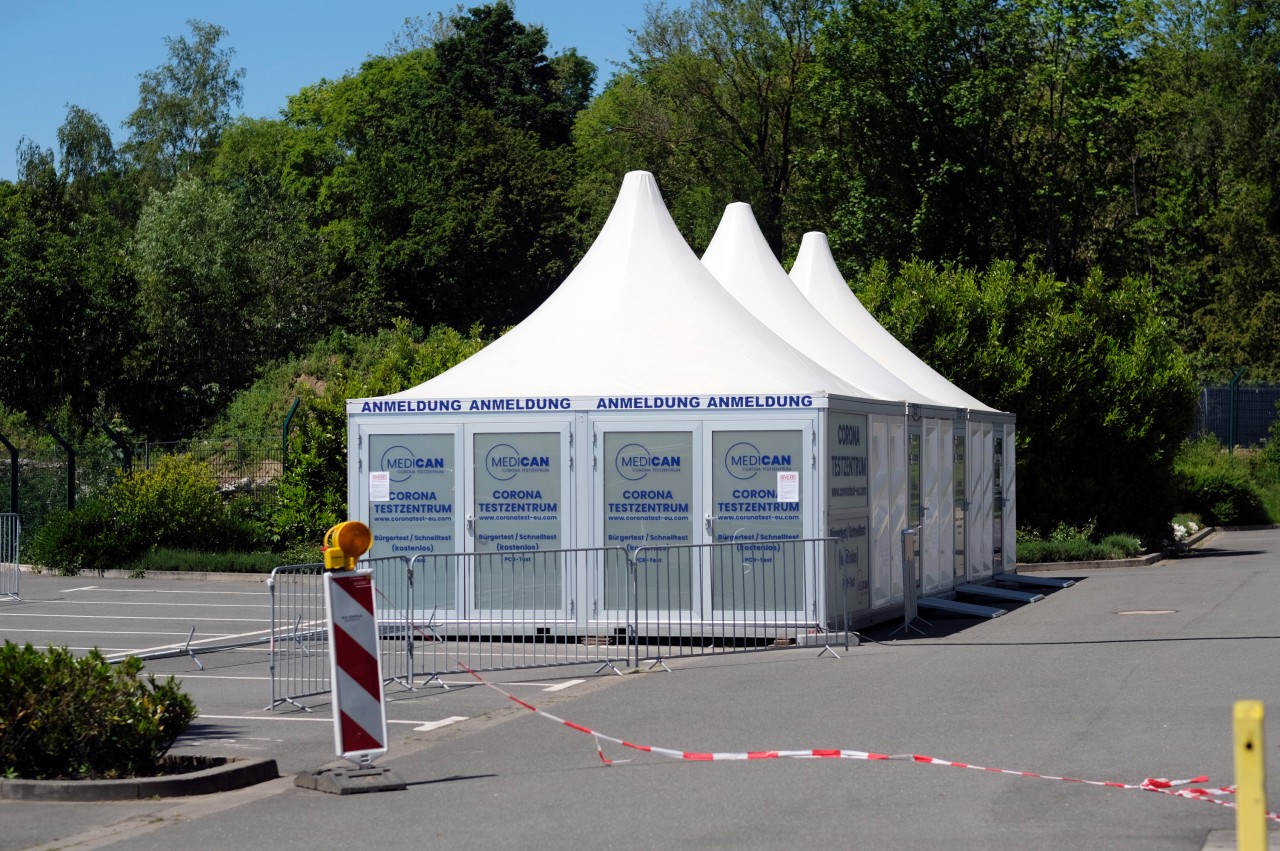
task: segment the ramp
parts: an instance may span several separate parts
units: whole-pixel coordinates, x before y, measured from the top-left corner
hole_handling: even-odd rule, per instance
[[[978,604],[967,603],[949,599],[930,597],[922,597],[917,600],[917,607],[976,617],[996,618],[1005,614],[1007,610]]]
[[[1033,576],[1026,576],[1009,572],[1002,572],[993,575],[992,581],[1035,587],[1062,588],[1072,587],[1076,580]]]
[[[953,587],[956,592],[975,596],[986,597],[1029,603],[1037,602],[1044,599],[1044,595],[1039,593],[1012,589],[999,588],[984,584],[962,583]]]

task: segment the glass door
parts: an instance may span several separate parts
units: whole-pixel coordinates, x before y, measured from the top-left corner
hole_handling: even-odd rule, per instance
[[[560,551],[568,546],[571,486],[569,424],[468,428],[472,457],[469,473],[470,503],[467,524],[471,552],[466,579],[474,612],[481,617],[501,618],[560,619],[569,618],[569,595],[575,568],[573,561]]]

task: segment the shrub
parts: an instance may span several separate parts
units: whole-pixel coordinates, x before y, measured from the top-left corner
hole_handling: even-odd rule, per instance
[[[1142,544],[1137,536],[1122,534],[1109,535],[1096,542],[1092,540],[1095,534],[1093,523],[1079,529],[1060,523],[1047,538],[1041,538],[1030,532],[1020,531],[1017,546],[1017,560],[1022,563],[1037,563],[1104,560],[1130,558],[1142,553]]]
[[[164,456],[155,467],[119,477],[102,497],[83,502],[75,511],[61,514],[37,532],[30,554],[33,562],[66,574],[128,566],[148,551],[161,547],[215,551],[242,551],[251,549],[261,536],[253,517],[226,504],[218,492],[216,480],[208,466],[184,455]]]
[[[82,501],[74,511],[52,514],[34,536],[27,556],[35,564],[47,567],[63,575],[75,575],[81,571],[102,570],[119,566],[133,557],[139,548],[134,529],[120,526],[107,501],[101,497]]]
[[[1270,523],[1270,518],[1264,505],[1262,496],[1251,475],[1249,459],[1228,453],[1212,436],[1185,443],[1175,462],[1174,485],[1177,505],[1182,510],[1199,514],[1208,525],[1251,525]]]
[[[210,468],[186,455],[166,455],[153,468],[136,472],[119,479],[106,496],[118,513],[122,525],[137,529],[142,536],[157,545],[180,547],[218,545],[230,529],[229,515],[217,489],[217,482]]]
[[[141,679],[142,662],[131,656],[118,665],[109,664],[97,649],[78,659],[67,648],[50,648],[45,652],[6,641],[0,652],[0,775],[33,779],[82,778],[112,778],[157,774],[163,757],[196,715],[196,706],[171,677],[158,684],[153,674]]]

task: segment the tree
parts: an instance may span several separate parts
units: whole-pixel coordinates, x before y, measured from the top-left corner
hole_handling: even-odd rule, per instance
[[[914,261],[893,270],[882,261],[857,280],[859,298],[890,332],[943,375],[988,404],[1017,415],[1018,522],[1046,534],[1062,522],[1080,527],[1095,521],[1101,532],[1133,532],[1158,537],[1172,514],[1172,463],[1189,429],[1197,390],[1188,361],[1168,334],[1168,322],[1153,308],[1157,295],[1145,280],[1108,281],[1095,272],[1080,285],[1069,285],[1032,268],[999,261],[983,273]]]
[[[137,308],[147,337],[132,357],[137,382],[126,406],[126,420],[149,434],[178,434],[205,422],[229,400],[233,393],[248,383],[255,361],[255,341],[248,331],[257,307],[233,202],[227,191],[188,175],[166,195],[154,191],[138,223],[134,252],[139,285]]]
[[[0,385],[0,404],[26,414],[35,424],[67,419],[69,427],[83,427],[101,414],[119,383],[122,361],[134,341],[132,314],[133,283],[124,258],[128,237],[127,224],[117,219],[111,190],[119,176],[87,163],[96,156],[100,166],[105,158],[100,123],[74,106],[59,133],[65,163],[77,162],[69,150],[83,151],[74,181],[69,165],[59,174],[53,152],[25,141],[20,150],[20,180],[15,184],[0,184],[0,373],[7,377]],[[93,144],[77,148],[72,142],[86,129]]]
[[[731,201],[748,201],[770,245],[781,257],[791,200],[810,119],[806,103],[816,35],[829,4],[826,0],[696,0],[684,9],[651,8],[637,37],[630,64],[578,125],[579,152],[594,171],[588,180],[616,188],[622,171],[641,168],[657,173],[674,210],[720,213]],[[676,218],[687,229],[692,223]]]
[[[290,101],[287,119],[296,128],[328,138],[345,155],[323,179],[317,202],[320,228],[333,251],[335,275],[361,294],[360,302],[383,311],[369,319],[378,324],[401,314],[424,324],[504,326],[525,317],[567,274],[575,246],[565,198],[569,184],[568,131],[590,89],[591,66],[572,52],[548,61],[544,31],[516,23],[509,3],[497,3],[451,17],[430,46],[366,61],[358,74],[305,89]]]
[[[165,38],[169,59],[167,63],[140,75],[139,106],[124,122],[132,133],[125,147],[135,166],[147,174],[151,186],[162,189],[172,186],[180,175],[187,172],[199,173],[214,156],[223,129],[231,117],[231,109],[241,104],[244,69],[233,69],[231,64],[235,49],[218,47],[227,32],[224,28],[193,19],[188,21],[192,37]]]

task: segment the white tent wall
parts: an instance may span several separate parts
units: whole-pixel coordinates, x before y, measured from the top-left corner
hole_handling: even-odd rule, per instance
[[[1016,486],[1016,429],[1013,423],[1004,423],[999,426],[1003,431],[1003,445],[1004,457],[1002,471],[1004,476],[1003,493],[1002,531],[1003,535],[1002,560],[995,568],[999,571],[1013,571],[1016,565],[1017,547]]]
[[[952,559],[954,547],[953,500],[950,485],[951,481],[950,444],[951,421],[925,417],[922,424],[921,503],[922,512],[921,519],[922,593],[929,594],[948,589],[953,585]]]
[[[869,474],[872,482],[871,491],[879,498],[873,499],[870,513],[872,562],[870,597],[872,610],[878,610],[903,601],[901,535],[908,522],[908,494],[906,422],[901,418],[888,416],[872,416],[870,422],[871,441],[869,456]]]
[[[975,580],[988,577],[992,574],[994,522],[993,498],[994,494],[993,433],[994,426],[990,421],[970,421],[968,432],[969,445],[967,455],[970,466],[968,538],[966,546],[968,552],[969,578]]]

